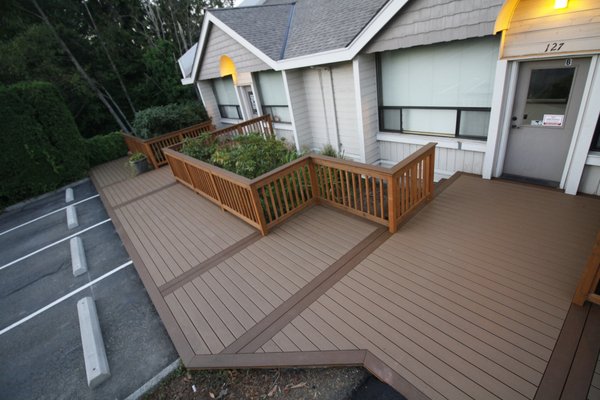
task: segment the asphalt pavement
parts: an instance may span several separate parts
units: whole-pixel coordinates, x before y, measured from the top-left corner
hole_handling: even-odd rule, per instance
[[[114,399],[127,397],[177,359],[177,354],[91,182],[83,181],[74,186],[75,200],[68,204],[76,204],[79,226],[71,230],[67,230],[64,190],[51,193],[41,198],[13,207],[0,216],[0,399]],[[111,377],[96,388],[90,389],[87,384],[76,302],[87,295],[95,300],[111,373]],[[69,237],[81,236],[87,259],[88,272],[75,278],[72,273]]]

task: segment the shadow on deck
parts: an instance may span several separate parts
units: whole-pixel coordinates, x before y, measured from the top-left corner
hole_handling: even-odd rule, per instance
[[[571,299],[600,222],[600,202],[594,199],[570,196],[534,187],[462,175],[445,185],[445,190],[393,235],[379,225],[323,206],[305,210],[263,237],[243,222],[174,181],[168,166],[132,179],[122,172],[123,159],[93,169],[92,178],[186,367],[194,368],[362,365],[409,398],[533,399],[560,398],[563,390],[588,392],[598,351],[597,341],[586,342],[600,326],[597,306],[571,307]],[[583,343],[587,354],[597,354],[590,368],[590,356],[576,357]]]

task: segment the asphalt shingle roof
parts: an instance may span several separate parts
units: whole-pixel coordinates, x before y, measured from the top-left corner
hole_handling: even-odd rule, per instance
[[[216,17],[247,40],[273,60],[287,59],[347,47],[377,13],[389,0],[299,0],[281,5],[282,0],[272,0],[266,4],[259,6],[210,10]]]

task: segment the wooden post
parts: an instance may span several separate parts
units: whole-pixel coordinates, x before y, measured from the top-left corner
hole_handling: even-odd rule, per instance
[[[307,163],[309,170],[311,184],[311,188],[312,200],[314,204],[319,204],[320,192],[318,184],[318,181],[313,160],[309,157],[309,162]]]
[[[387,191],[388,197],[388,224],[390,233],[395,233],[397,230],[397,216],[399,213],[397,206],[396,196],[397,192],[397,180],[396,175],[392,174],[387,177],[388,185]]]
[[[268,233],[268,231],[266,220],[261,205],[257,187],[254,185],[251,186],[251,191],[253,203],[253,208],[259,224],[259,229],[263,237]]]
[[[596,288],[593,286],[598,284],[598,279],[600,276],[600,230],[597,235],[595,244],[589,257],[588,258],[585,269],[579,282],[574,296],[572,302],[578,306],[582,306],[588,298],[589,295],[593,293]]]
[[[270,114],[267,115],[267,120],[270,133],[270,136],[273,137],[275,136],[275,134],[273,126],[272,118]]]
[[[427,178],[428,190],[427,201],[429,201],[433,198],[434,186],[434,181],[435,159],[435,146],[434,146],[429,157],[426,158],[426,162],[427,162],[429,166],[428,173],[429,176]]]
[[[143,152],[145,153],[147,157],[153,165],[154,169],[158,169],[158,164],[157,160],[156,160],[150,144],[144,142],[142,145],[144,150]]]

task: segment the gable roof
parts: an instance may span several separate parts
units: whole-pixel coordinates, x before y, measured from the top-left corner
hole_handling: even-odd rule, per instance
[[[264,4],[257,6],[207,10],[191,74],[181,82],[190,83],[198,76],[198,71],[204,51],[210,24],[216,25],[273,69],[282,70],[351,60],[409,0],[300,0],[283,3],[284,0],[267,0]]]

